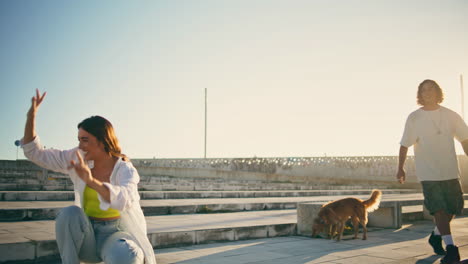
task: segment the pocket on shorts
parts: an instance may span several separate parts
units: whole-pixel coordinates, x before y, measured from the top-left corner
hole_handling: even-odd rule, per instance
[[[420,183],[423,185],[424,205],[428,211],[432,214],[433,214],[439,210],[443,209],[446,210],[445,205],[443,192],[441,190],[441,184],[440,182],[428,181],[424,181]]]

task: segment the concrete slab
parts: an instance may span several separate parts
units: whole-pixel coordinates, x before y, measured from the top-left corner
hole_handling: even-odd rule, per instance
[[[148,235],[154,247],[159,248],[208,243],[223,241],[233,241],[258,238],[295,235],[296,229],[296,210],[280,211],[242,212],[237,213],[205,214],[171,215],[146,217],[148,228]],[[36,261],[49,261],[58,255],[57,247],[55,239],[55,221],[24,221],[20,222],[0,222],[0,263],[11,261],[26,261],[32,259]],[[26,254],[14,253],[22,251]]]
[[[368,214],[368,222],[367,226],[373,227],[394,228],[400,228],[404,220],[403,213],[403,207],[410,207],[408,211],[411,216],[406,218],[418,217],[425,219],[433,219],[423,207],[424,199],[422,196],[414,195],[411,196],[407,195],[398,195],[398,199],[394,199],[396,196],[389,195],[385,195],[379,205],[378,209]],[[324,203],[315,201],[313,202],[306,202],[297,204],[298,218],[298,234],[305,235],[310,235],[312,232],[312,225],[315,218],[316,218]],[[468,199],[468,195],[464,194],[464,200]],[[463,215],[468,214],[468,210],[464,210]],[[417,208],[422,211],[416,212]]]

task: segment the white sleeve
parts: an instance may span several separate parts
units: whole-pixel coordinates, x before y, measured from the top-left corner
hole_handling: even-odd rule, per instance
[[[34,163],[41,167],[61,173],[68,174],[68,168],[69,164],[72,159],[73,155],[77,148],[72,149],[68,150],[44,149],[40,143],[39,137],[37,135],[34,140],[26,144],[22,145],[23,150],[26,157]]]
[[[415,131],[414,122],[412,115],[411,115],[409,116],[408,117],[405,126],[404,132],[402,138],[400,142],[400,145],[408,148],[415,144],[417,140],[416,129]]]
[[[457,114],[455,116],[455,124],[454,135],[456,139],[460,142],[464,141],[464,140],[468,139],[468,128],[466,124],[462,118]]]
[[[110,193],[110,203],[106,201],[99,195],[98,196],[100,203],[100,210],[106,210],[112,208],[121,211],[125,210],[131,207],[134,201],[139,201],[138,185],[140,178],[138,173],[136,169],[132,166],[126,166],[123,163],[116,173],[115,177],[117,178],[116,183],[118,184],[113,184],[105,182],[103,184],[109,189]]]

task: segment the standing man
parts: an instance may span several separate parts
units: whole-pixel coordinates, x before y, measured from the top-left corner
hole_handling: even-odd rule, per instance
[[[436,226],[429,239],[429,243],[433,248],[434,252],[439,255],[445,255],[441,260],[442,264],[459,263],[460,259],[458,248],[453,241],[450,228],[450,223],[454,216],[461,213],[464,207],[463,191],[460,183],[458,165],[454,142],[454,137],[462,144],[464,151],[468,156],[468,127],[460,116],[453,111],[440,105],[444,98],[443,93],[439,85],[434,80],[425,80],[418,86],[417,103],[422,107],[410,114],[407,119],[399,153],[399,161],[397,177],[400,183],[404,183],[406,176],[404,166],[407,155],[408,148],[414,145],[414,151],[416,175],[422,185],[424,197],[424,205],[434,218]],[[442,239],[447,247],[445,251],[442,245]]]

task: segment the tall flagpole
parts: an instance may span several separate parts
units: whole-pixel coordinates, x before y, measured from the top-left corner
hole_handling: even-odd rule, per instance
[[[205,88],[205,131],[204,135],[205,133],[204,142],[204,158],[206,159],[207,142],[207,88]]]
[[[463,80],[463,76],[461,73],[460,77],[460,81],[461,95],[461,109],[462,107],[461,111],[462,117],[464,120],[464,113],[465,115],[464,108],[464,93]]]

